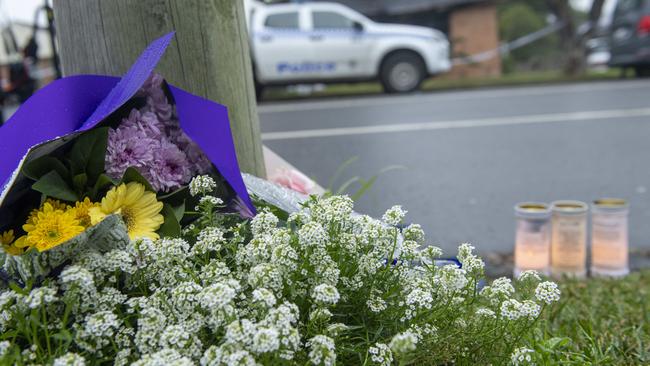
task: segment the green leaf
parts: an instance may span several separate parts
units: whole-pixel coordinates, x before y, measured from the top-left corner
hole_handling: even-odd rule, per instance
[[[71,151],[70,156],[76,169],[84,169],[81,171],[75,171],[74,174],[86,173],[90,181],[94,181],[104,172],[105,164],[105,157],[108,140],[108,127],[94,129],[84,133],[78,137]]]
[[[83,173],[81,174],[75,175],[73,178],[73,185],[75,189],[79,192],[83,192],[85,188],[88,181],[88,177],[87,174]]]
[[[173,208],[177,221],[180,222],[182,219],[184,215],[185,211],[185,203],[184,201],[181,205],[174,207]]]
[[[51,171],[42,177],[35,183],[31,186],[33,190],[40,192],[49,197],[59,199],[70,202],[74,202],[78,200],[78,196],[61,177],[56,171]]]
[[[115,180],[107,175],[105,174],[101,174],[96,181],[94,186],[92,190],[92,195],[91,199],[92,199],[96,201],[98,200],[97,194],[98,195],[100,191],[108,185],[115,185],[119,183],[119,181]]]
[[[129,167],[125,172],[122,178],[121,183],[125,183],[136,182],[144,185],[147,191],[156,192],[148,181],[133,167]]]
[[[175,211],[169,204],[165,204],[161,213],[164,218],[164,222],[158,231],[158,234],[162,237],[176,237],[180,236],[181,231],[181,227],[179,221],[176,217]]]
[[[43,156],[26,164],[23,168],[22,173],[29,178],[35,181],[38,180],[51,171],[55,171],[62,177],[69,177],[69,172],[65,165],[58,159],[50,156]]]

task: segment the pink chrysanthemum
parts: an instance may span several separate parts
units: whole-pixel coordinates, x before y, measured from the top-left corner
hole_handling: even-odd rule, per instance
[[[155,157],[152,165],[148,166],[146,170],[143,174],[155,189],[159,191],[167,192],[177,188],[186,183],[192,178],[192,172],[186,154],[182,151],[174,144],[166,140],[162,140],[160,144],[153,153]]]
[[[145,132],[134,127],[127,127],[125,126],[109,131],[106,159],[106,171],[109,176],[116,179],[120,179],[128,167],[140,168],[151,164],[154,157],[153,152],[159,144],[157,141],[149,137]]]

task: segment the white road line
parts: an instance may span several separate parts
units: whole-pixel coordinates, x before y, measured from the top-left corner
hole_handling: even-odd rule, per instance
[[[639,109],[623,109],[550,114],[531,115],[477,119],[457,120],[381,125],[335,128],[271,132],[263,133],[261,138],[265,141],[342,136],[389,133],[416,131],[438,130],[464,128],[517,125],[582,121],[598,119],[605,119],[650,116],[650,108],[641,108]]]
[[[595,82],[573,85],[524,87],[515,87],[504,90],[497,89],[483,90],[461,91],[395,96],[362,97],[358,98],[342,98],[338,100],[331,100],[308,102],[274,103],[258,105],[259,113],[274,113],[294,111],[325,110],[323,109],[398,105],[416,104],[427,102],[450,100],[456,101],[478,99],[546,95],[568,94],[572,93],[610,91],[632,89],[650,89],[650,83],[644,80],[637,80],[617,83],[611,82],[603,83]]]

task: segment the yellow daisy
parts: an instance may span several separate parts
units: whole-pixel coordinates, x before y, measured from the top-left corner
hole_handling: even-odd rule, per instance
[[[89,227],[93,226],[92,221],[90,214],[90,210],[94,207],[98,207],[101,206],[97,203],[91,202],[87,196],[82,202],[77,202],[74,207],[70,208],[74,213],[81,226],[85,228],[89,228]]]
[[[25,224],[29,224],[33,225],[38,216],[38,214],[42,209],[45,203],[49,203],[53,208],[54,210],[58,210],[65,211],[69,209],[71,207],[66,204],[60,201],[54,199],[48,198],[39,209],[35,209],[31,211]]]
[[[138,238],[144,237],[158,240],[159,236],[156,232],[164,222],[164,218],[160,213],[163,207],[162,203],[157,201],[155,193],[147,192],[142,184],[132,182],[127,184],[121,184],[111,189],[101,201],[101,205],[90,209],[90,214],[93,226],[104,219],[107,215],[114,214],[120,214],[127,227],[129,236],[132,240]]]
[[[14,256],[23,254],[24,250],[13,245],[15,239],[13,230],[10,230],[0,234],[0,243],[4,251],[9,254]]]
[[[43,251],[51,249],[73,238],[83,232],[84,228],[75,217],[75,213],[71,210],[64,211],[60,209],[55,209],[51,203],[45,202],[43,206],[36,215],[31,222],[26,223],[23,227],[27,235],[24,241],[24,246],[35,247],[40,251]]]

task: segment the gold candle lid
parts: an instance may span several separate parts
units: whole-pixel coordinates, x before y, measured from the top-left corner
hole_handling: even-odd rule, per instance
[[[549,206],[545,203],[537,202],[523,202],[515,205],[515,212],[516,216],[520,217],[529,218],[544,218],[550,216],[550,210]]]
[[[629,209],[629,205],[627,200],[618,198],[603,198],[594,200],[592,206],[594,210],[601,211],[615,212],[616,211],[625,211]]]
[[[555,213],[566,214],[570,215],[575,214],[577,215],[586,213],[588,210],[588,205],[582,201],[570,200],[562,200],[558,201],[554,201],[551,205],[551,210]]]

